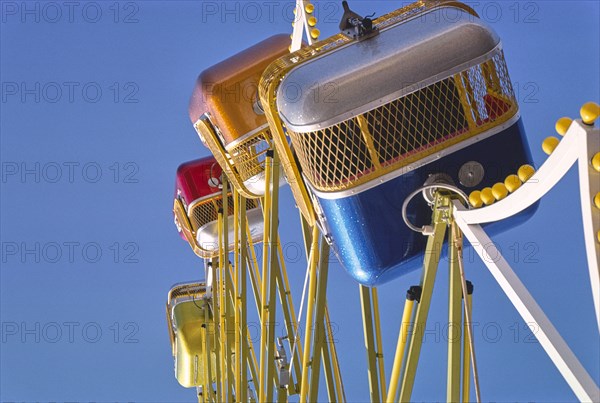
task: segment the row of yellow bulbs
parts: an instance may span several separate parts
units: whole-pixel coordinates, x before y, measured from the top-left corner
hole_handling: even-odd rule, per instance
[[[317,22],[317,18],[313,15],[315,9],[313,4],[307,3],[305,6],[305,11],[308,16],[307,22],[310,27],[312,27],[310,34],[311,38],[315,40],[319,38],[320,34],[320,30],[316,26]],[[291,22],[293,27],[296,22],[302,22],[298,21]],[[297,11],[298,10],[294,9],[294,15],[297,15]]]
[[[519,168],[517,175],[509,175],[503,183],[497,183],[492,187],[474,191],[469,196],[469,202],[473,207],[478,208],[484,205],[490,205],[495,202],[503,199],[516,190],[535,173],[535,169],[529,165],[524,165]],[[600,106],[592,101],[583,105],[580,111],[583,123],[589,125],[593,125],[595,121],[600,115]],[[543,151],[549,155],[555,150],[560,141],[557,137],[550,136],[543,141],[542,146]],[[564,136],[568,130],[573,120],[567,117],[563,117],[556,122],[555,129],[559,135]],[[591,161],[591,165],[596,172],[600,172],[600,151],[593,156]],[[596,208],[600,209],[600,191],[594,196],[594,204]],[[600,243],[600,231],[596,235]]]
[[[600,106],[593,102],[588,102],[582,106],[580,113],[583,123],[587,125],[593,125],[595,121],[600,115]],[[543,151],[549,156],[559,144],[560,140],[554,136],[550,136],[543,141],[542,146]],[[573,121],[571,118],[563,117],[556,122],[555,129],[560,136],[564,136],[568,130]],[[596,162],[595,168],[596,169],[597,164]]]
[[[580,113],[583,123],[587,125],[593,125],[595,121],[600,115],[600,106],[593,102],[588,102],[582,106]],[[556,149],[560,141],[558,138],[551,136],[546,138],[542,144],[543,151],[549,155]],[[573,120],[567,117],[563,117],[558,120],[556,124],[556,130],[560,136],[564,136],[568,130]],[[596,172],[600,172],[600,152],[596,152],[591,161],[591,165]],[[596,208],[600,210],[600,191],[594,197],[593,201]],[[597,232],[597,241],[600,242],[600,231]]]
[[[584,123],[590,125],[594,124],[595,120],[600,116],[600,106],[597,104],[591,102],[587,103],[582,107],[581,112],[582,119]],[[593,168],[596,172],[600,172],[600,152],[597,152],[593,157],[591,163]],[[594,196],[594,203],[596,208],[600,210],[600,191]],[[597,239],[600,244],[600,229],[597,234]]]
[[[492,187],[486,187],[480,191],[478,190],[472,192],[469,196],[469,201],[472,206],[476,208],[482,207],[484,205],[490,205],[497,201],[501,200],[507,197],[509,193],[516,191],[520,186],[532,177],[536,170],[530,165],[524,165],[519,168],[517,175],[510,175],[502,182],[497,183]]]

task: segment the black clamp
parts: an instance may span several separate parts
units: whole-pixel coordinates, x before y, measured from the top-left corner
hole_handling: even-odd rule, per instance
[[[418,286],[411,286],[407,292],[406,297],[407,300],[420,302],[422,291],[422,287]]]
[[[379,30],[373,23],[373,19],[374,14],[364,17],[362,17],[350,9],[347,1],[343,1],[342,4],[344,9],[344,13],[341,21],[339,27],[342,32],[352,38],[359,40],[359,41],[373,37],[379,34]]]
[[[474,286],[472,282],[468,280],[466,280],[466,287],[467,295],[472,295],[474,291]]]
[[[474,290],[474,286],[472,282],[467,280],[466,283],[467,293],[468,295],[472,295]]]

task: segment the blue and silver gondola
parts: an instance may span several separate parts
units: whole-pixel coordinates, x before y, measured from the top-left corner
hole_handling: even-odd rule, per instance
[[[375,20],[376,33],[365,39],[359,38],[331,41],[324,47],[318,43],[313,46],[316,56],[298,64],[282,78],[277,95],[277,109],[315,207],[319,223],[343,266],[359,283],[370,286],[379,285],[420,267],[427,239],[409,229],[401,218],[402,205],[408,195],[423,185],[433,175],[455,185],[467,193],[502,182],[524,164],[532,164],[532,159],[498,35],[467,6],[455,1],[434,7],[413,8],[403,14],[396,12]],[[416,226],[430,224],[431,208],[424,202],[413,201],[409,206],[408,217]],[[535,212],[536,206],[504,222],[487,225],[488,232],[494,233],[522,223]]]

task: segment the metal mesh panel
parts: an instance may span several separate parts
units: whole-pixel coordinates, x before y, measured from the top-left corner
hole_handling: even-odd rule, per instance
[[[426,144],[436,144],[461,129],[467,126],[466,119],[462,110],[458,93],[453,78],[444,80],[390,103],[367,114],[368,129],[372,136],[380,166],[388,166],[397,162],[398,157],[417,152]],[[435,112],[431,113],[436,108]]]
[[[218,211],[223,208],[223,202],[221,194],[196,204],[192,207],[192,211],[188,213],[194,232],[203,226],[218,219]],[[248,211],[258,207],[257,201],[249,198],[246,202],[246,210]],[[228,215],[232,215],[234,211],[234,202],[233,198],[230,194],[228,197]]]
[[[205,293],[206,287],[204,283],[190,283],[188,284],[184,284],[173,287],[169,293],[169,303],[172,303],[173,300],[183,297],[189,297],[200,298]]]
[[[266,150],[271,147],[271,132],[267,129],[240,139],[224,148],[222,136],[217,134],[218,128],[214,126],[208,117],[204,116],[193,125],[203,141],[203,142],[209,149],[229,178],[231,186],[235,188],[241,195],[248,199],[254,199],[260,196],[249,190],[245,182],[260,173],[264,171],[264,165]]]
[[[304,174],[313,186],[319,191],[337,191],[352,188],[407,165],[492,128],[506,121],[517,112],[517,104],[502,53],[498,52],[490,60],[418,90],[382,106],[334,126],[307,133],[288,132]]]
[[[247,137],[241,141],[227,147],[228,152],[230,156],[234,166],[238,173],[242,181],[246,181],[263,172],[265,168],[265,155],[267,151],[271,146],[270,141],[271,135],[268,129]]]

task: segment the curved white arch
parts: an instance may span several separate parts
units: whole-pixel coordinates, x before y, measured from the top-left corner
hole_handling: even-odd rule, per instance
[[[585,129],[575,121],[555,150],[546,161],[532,177],[518,189],[506,198],[489,206],[477,209],[461,211],[455,211],[456,217],[468,224],[480,224],[497,221],[513,216],[529,207],[539,200],[557,184],[577,160],[582,141],[586,134]]]
[[[598,329],[600,330],[600,243],[597,239],[597,234],[600,230],[600,213],[593,204],[592,200],[600,190],[600,173],[594,170],[590,162],[594,154],[600,151],[600,129],[585,124],[580,120],[575,120],[555,150],[535,174],[515,192],[506,198],[490,206],[479,209],[467,210],[455,209],[454,214],[456,220],[463,224],[472,225],[498,221],[515,215],[529,207],[539,200],[558,183],[574,163],[578,161],[583,226],[588,266]]]
[[[536,336],[540,343],[579,399],[583,401],[600,401],[600,393],[599,389],[523,284],[499,252],[497,261],[492,262],[485,258],[486,251],[480,245],[494,245],[479,224],[497,221],[510,217],[526,209],[540,199],[558,183],[577,160],[578,162],[583,225],[590,280],[598,327],[600,331],[600,240],[596,240],[596,234],[600,232],[600,213],[592,201],[594,197],[600,190],[600,173],[594,170],[590,162],[595,153],[600,152],[600,130],[576,120],[572,124],[562,140],[552,154],[527,183],[505,199],[485,208],[470,210],[466,210],[460,202],[455,201],[453,214],[456,222],[524,320],[537,323],[540,330]]]

